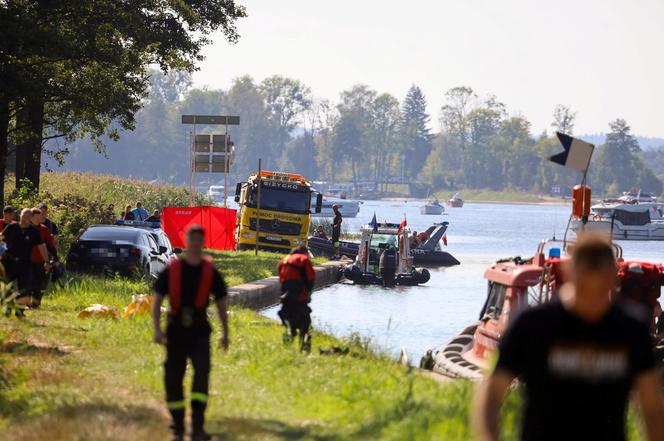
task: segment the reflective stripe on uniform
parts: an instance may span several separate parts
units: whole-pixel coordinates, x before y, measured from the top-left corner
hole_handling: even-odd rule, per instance
[[[192,392],[191,395],[191,401],[207,402],[208,396],[207,394],[199,392]]]
[[[183,400],[179,400],[181,401],[175,401],[167,402],[167,407],[172,410],[183,409],[185,408],[185,401]]]

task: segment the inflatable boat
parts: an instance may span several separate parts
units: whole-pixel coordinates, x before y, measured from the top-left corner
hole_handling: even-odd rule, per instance
[[[420,234],[422,243],[416,248],[411,248],[410,253],[414,260],[413,265],[429,267],[445,267],[459,265],[460,263],[455,257],[441,249],[441,242],[449,226],[449,222],[435,223],[426,231]],[[313,236],[308,238],[308,245],[313,255],[330,257],[334,255],[334,248],[331,240]],[[360,247],[359,242],[344,241],[340,241],[340,254],[353,259],[357,257]]]
[[[397,224],[373,222],[362,227],[358,254],[353,264],[346,266],[343,270],[343,275],[348,279],[359,285],[375,285],[392,286],[399,285],[412,286],[427,283],[431,277],[427,269],[417,269],[413,264],[414,259],[410,252],[410,244],[412,237],[411,231],[405,226]]]

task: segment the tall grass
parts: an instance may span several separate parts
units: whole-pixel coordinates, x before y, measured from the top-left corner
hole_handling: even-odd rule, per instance
[[[190,194],[187,188],[163,184],[152,184],[141,180],[74,172],[54,173],[42,173],[40,191],[36,194],[23,187],[8,193],[7,203],[14,205],[18,209],[35,206],[43,202],[50,206],[49,216],[59,225],[63,251],[76,238],[81,230],[92,224],[108,224],[118,218],[125,205],[135,206],[136,201],[141,201],[147,210],[161,209],[166,206],[188,206],[193,199],[194,206],[212,203],[206,197],[198,193]],[[11,175],[4,179],[8,188],[15,185]],[[109,204],[115,204],[114,210],[109,210]]]

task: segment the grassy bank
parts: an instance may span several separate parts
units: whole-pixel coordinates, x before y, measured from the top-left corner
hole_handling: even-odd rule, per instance
[[[460,192],[461,197],[468,202],[485,202],[508,203],[543,204],[559,203],[561,204],[565,202],[561,198],[533,193],[508,190],[500,191],[477,189],[467,189]],[[436,193],[436,197],[440,200],[446,200],[450,198],[453,193],[441,191]]]
[[[438,383],[394,362],[372,348],[370,343],[356,336],[341,340],[319,333],[315,334],[312,354],[304,356],[296,347],[282,345],[282,326],[249,310],[235,308],[230,311],[231,349],[227,354],[214,349],[207,428],[221,440],[442,440],[451,441],[472,439],[467,421],[472,386],[467,382]],[[148,292],[147,282],[84,277],[74,279],[46,296],[42,310],[30,311],[22,320],[0,317],[0,439],[31,441],[43,440],[60,441],[160,440],[167,439],[168,416],[163,403],[162,370],[164,349],[151,343],[151,323],[147,315],[124,319],[76,319],[77,312],[95,302],[123,309],[132,295]],[[519,394],[513,394],[504,409],[503,429],[505,441],[515,439],[520,411]],[[349,355],[321,355],[319,348],[348,347]],[[215,318],[213,342],[219,339],[219,328]]]
[[[256,257],[254,251],[243,251],[239,252],[223,251],[208,251],[214,259],[216,265],[223,272],[225,280],[228,286],[233,286],[248,282],[273,276],[277,274],[276,265],[285,255],[282,254],[260,251]],[[315,258],[313,263],[318,264],[322,263],[327,259],[321,258]]]
[[[466,422],[471,388],[465,383],[442,385],[415,374],[366,348],[366,344],[357,338],[343,342],[321,334],[315,336],[313,353],[307,356],[281,343],[282,327],[248,310],[232,309],[231,316],[232,347],[228,353],[214,352],[208,427],[211,432],[230,440],[274,440],[425,439],[466,440],[470,436]],[[131,295],[146,292],[145,282],[84,278],[69,283],[47,297],[42,310],[29,312],[23,320],[0,318],[0,438],[26,440],[154,440],[167,438],[167,416],[164,410],[161,371],[163,349],[151,343],[151,325],[147,316],[116,320],[76,319],[76,312],[92,303],[102,303],[120,308],[127,304]],[[348,345],[352,355],[340,356],[319,355],[318,347]],[[506,430],[509,436],[514,436],[514,406],[512,402]],[[219,334],[215,325],[215,341]]]

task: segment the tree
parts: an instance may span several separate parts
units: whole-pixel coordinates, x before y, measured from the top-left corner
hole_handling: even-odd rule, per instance
[[[149,90],[149,94],[147,98],[148,102],[159,101],[166,103],[175,103],[183,99],[186,92],[191,88],[192,82],[192,77],[190,72],[177,70],[173,70],[167,73],[161,71],[156,69],[150,69],[148,73],[150,82]]]
[[[34,0],[0,2],[0,77],[5,79],[0,88],[0,171],[4,171],[9,136],[20,146],[21,154],[17,154],[17,175],[23,175],[38,189],[43,141],[63,137],[68,143],[87,134],[97,141],[106,133],[117,139],[117,128],[133,129],[134,116],[147,92],[149,75],[148,66],[156,63],[164,72],[174,68],[189,72],[202,57],[201,49],[210,42],[208,34],[220,29],[231,43],[238,39],[234,21],[245,16],[244,8],[236,5],[233,0],[214,0],[167,2],[159,0],[136,0],[127,5],[123,2],[107,0],[54,1]]]
[[[335,151],[334,140],[335,128],[338,122],[339,117],[338,108],[327,100],[322,100],[314,107],[315,111],[314,116],[315,125],[317,128],[317,135],[314,141],[318,152],[317,157],[318,169],[322,171],[323,177],[333,182],[335,181],[335,170],[334,161]]]
[[[264,169],[275,169],[279,166],[278,162],[280,157],[274,155],[274,143],[273,138],[274,132],[270,122],[270,116],[265,103],[265,97],[258,84],[249,76],[244,76],[234,80],[232,86],[228,92],[228,113],[241,116],[241,124],[231,129],[231,134],[236,146],[236,154],[235,173],[246,179],[248,173],[257,171],[258,159],[261,158]]]
[[[572,112],[570,106],[559,104],[554,108],[553,117],[553,121],[551,125],[556,131],[569,135],[573,135],[574,124],[576,117],[576,112]]]
[[[608,124],[611,130],[607,135],[605,144],[599,148],[592,173],[601,190],[608,191],[626,191],[634,187],[642,188],[642,190],[658,194],[662,193],[662,183],[646,165],[639,159],[640,148],[636,139],[631,133],[631,129],[624,119],[617,119]]]
[[[428,125],[431,118],[426,111],[426,99],[420,88],[413,84],[407,93],[402,106],[401,119],[401,130],[404,153],[408,159],[405,164],[405,168],[409,177],[415,177],[421,170],[432,149],[432,137]]]
[[[372,106],[371,125],[371,139],[370,143],[371,149],[370,153],[373,166],[373,178],[376,183],[384,182],[390,173],[390,161],[397,155],[399,140],[399,131],[401,116],[399,101],[391,95],[387,94],[382,94],[375,99]]]
[[[341,101],[337,107],[339,114],[339,121],[335,127],[334,144],[334,162],[338,169],[342,158],[350,163],[351,175],[356,191],[358,187],[358,179],[359,175],[370,176],[371,164],[369,152],[374,141],[371,135],[371,130],[373,123],[373,111],[377,93],[365,85],[355,85],[351,89],[341,92]]]
[[[466,181],[464,170],[464,157],[470,137],[468,118],[468,114],[476,105],[478,98],[471,87],[462,86],[449,89],[445,94],[446,102],[441,108],[440,116],[441,134],[437,139],[436,151],[428,160],[427,169],[432,180],[436,172],[435,163],[439,166],[438,173],[445,174],[445,180],[453,187]]]
[[[292,132],[297,126],[306,111],[310,109],[312,104],[311,91],[309,87],[297,80],[286,78],[280,75],[276,75],[267,78],[261,83],[260,89],[264,96],[267,110],[276,133],[273,152],[274,157],[280,158],[286,154],[286,144],[290,138]]]
[[[361,147],[362,129],[358,120],[354,118],[351,113],[342,113],[334,131],[334,139],[333,143],[335,151],[335,165],[341,164],[341,159],[349,160],[351,165],[351,174],[356,190],[358,183],[358,163],[361,159],[362,153]]]

